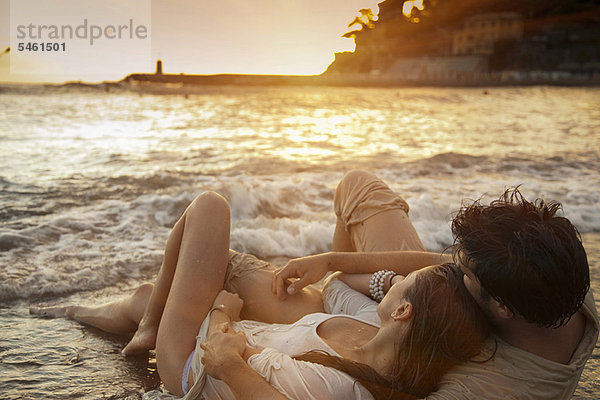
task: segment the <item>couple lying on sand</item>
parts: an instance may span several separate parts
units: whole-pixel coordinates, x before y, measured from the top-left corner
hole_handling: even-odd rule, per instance
[[[338,218],[331,252],[292,260],[280,270],[254,257],[229,250],[230,210],[226,200],[214,192],[199,194],[176,223],[168,239],[163,262],[155,284],[144,284],[125,300],[98,307],[73,306],[30,309],[35,314],[68,317],[113,333],[134,334],[123,353],[139,354],[155,348],[158,370],[167,391],[187,399],[415,399],[570,399],[598,337],[598,317],[589,285],[588,263],[578,232],[567,219],[556,215],[558,203],[529,202],[514,188],[487,206],[477,202],[462,208],[451,223],[455,241],[452,256],[426,252],[408,216],[409,205],[373,174],[355,170],[346,174],[335,191],[334,206]],[[312,286],[332,271],[322,289]]]

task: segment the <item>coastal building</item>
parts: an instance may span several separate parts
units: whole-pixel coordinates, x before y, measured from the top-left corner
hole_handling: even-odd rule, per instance
[[[469,6],[462,7],[451,2],[439,2],[436,16],[427,14],[427,9],[418,16],[421,22],[408,21],[402,10],[403,1],[388,0],[379,4],[379,16],[373,28],[352,32],[357,47],[354,52],[336,53],[334,61],[324,74],[327,82],[382,85],[389,84],[457,84],[461,85],[518,83],[523,84],[556,83],[579,84],[597,83],[600,79],[600,15],[597,7],[580,5],[588,12],[576,12],[577,8],[564,7],[564,11],[560,13],[557,7],[546,8],[541,1],[537,7],[521,5],[488,8],[475,1]],[[437,23],[426,23],[425,17],[435,19]]]
[[[494,53],[494,45],[498,40],[505,39],[509,39],[520,40],[523,35],[523,19],[521,15],[517,13],[507,12],[500,13],[480,14],[466,19],[462,28],[455,31],[452,38],[452,55],[490,55]]]
[[[482,80],[488,78],[488,64],[487,57],[479,55],[464,55],[460,56],[417,57],[397,59],[386,72],[386,78],[391,81],[420,82],[466,82]]]

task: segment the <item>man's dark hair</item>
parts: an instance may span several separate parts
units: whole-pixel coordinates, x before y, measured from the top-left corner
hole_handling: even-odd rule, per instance
[[[455,259],[474,273],[483,289],[493,298],[524,318],[528,322],[544,327],[559,327],[567,323],[573,314],[581,308],[590,285],[588,260],[579,233],[569,220],[556,214],[562,204],[555,202],[546,203],[539,199],[533,203],[526,200],[516,187],[505,191],[501,197],[488,205],[482,205],[479,200],[469,205],[464,204],[452,222],[452,229],[455,239],[454,253]]]

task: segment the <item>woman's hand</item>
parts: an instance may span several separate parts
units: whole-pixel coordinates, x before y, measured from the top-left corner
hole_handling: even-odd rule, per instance
[[[243,354],[246,349],[246,340],[243,332],[235,333],[228,322],[219,325],[215,331],[210,334],[208,340],[201,343],[200,347],[205,351],[201,361],[207,374],[217,379],[226,380],[228,371],[241,362],[244,364]]]
[[[225,290],[221,290],[214,300],[213,305],[214,308],[217,308],[226,313],[232,321],[236,321],[240,319],[240,313],[244,303],[243,301],[237,294],[231,293]]]
[[[272,291],[280,300],[284,300],[288,294],[293,295],[309,284],[315,283],[322,279],[329,270],[330,264],[328,253],[304,257],[290,260],[285,267],[274,273],[272,284]],[[289,282],[292,278],[299,278],[295,282]]]

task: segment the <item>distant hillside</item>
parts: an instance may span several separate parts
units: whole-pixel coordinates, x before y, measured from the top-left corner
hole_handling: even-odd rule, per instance
[[[375,71],[385,71],[397,60],[403,58],[447,56],[452,54],[453,33],[464,26],[465,20],[476,15],[495,13],[517,13],[523,17],[523,36],[517,40],[496,42],[494,53],[489,56],[489,70],[510,69],[564,69],[565,65],[574,68],[594,68],[597,63],[600,67],[600,1],[528,0],[423,0],[423,10],[413,7],[409,17],[403,13],[404,0],[386,0],[379,4],[380,11],[376,20],[368,10],[360,10],[362,15],[354,21],[351,28],[357,28],[344,35],[355,39],[356,52],[337,53],[335,61],[328,68],[327,73],[367,73]]]

